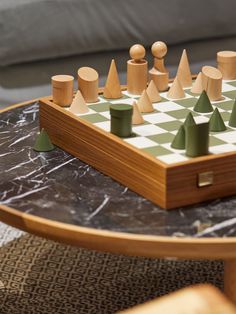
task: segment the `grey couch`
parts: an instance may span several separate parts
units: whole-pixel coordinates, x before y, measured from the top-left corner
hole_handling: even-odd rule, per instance
[[[0,107],[50,94],[50,77],[55,74],[66,73],[76,76],[77,69],[81,66],[91,66],[97,69],[100,75],[100,85],[103,85],[112,57],[116,60],[122,84],[126,82],[126,62],[129,57],[128,51],[130,46],[135,43],[141,43],[147,47],[147,57],[151,67],[150,45],[157,40],[166,41],[170,49],[165,61],[173,77],[183,48],[187,49],[193,73],[197,73],[203,64],[215,64],[216,51],[229,49],[236,50],[236,23],[235,14],[236,4],[235,0],[216,0],[204,1],[186,0],[170,1],[150,0],[145,2],[140,0],[121,0],[117,1],[105,0],[53,0],[1,0],[0,5],[0,32],[1,36],[0,55]]]

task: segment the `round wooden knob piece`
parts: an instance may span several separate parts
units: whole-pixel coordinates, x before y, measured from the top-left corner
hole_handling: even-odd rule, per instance
[[[153,44],[151,48],[151,49],[153,56],[159,59],[163,58],[166,55],[167,51],[167,47],[165,43],[161,41],[158,41],[154,43]]]
[[[146,53],[145,49],[142,45],[138,44],[133,45],[130,49],[129,52],[131,59],[136,60],[134,61],[138,61],[144,58]]]

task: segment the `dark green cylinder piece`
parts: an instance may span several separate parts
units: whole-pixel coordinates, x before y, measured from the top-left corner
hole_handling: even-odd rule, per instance
[[[190,157],[196,157],[206,155],[209,153],[209,122],[205,123],[204,123],[192,125],[186,127],[186,155]]]
[[[123,104],[114,104],[110,106],[111,124],[110,129],[111,133],[120,137],[130,137],[132,134],[132,120],[133,108],[131,105]]]

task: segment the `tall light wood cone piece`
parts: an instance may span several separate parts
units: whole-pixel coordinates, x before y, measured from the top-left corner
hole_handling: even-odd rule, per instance
[[[114,58],[111,62],[111,63],[108,75],[104,89],[103,96],[106,98],[113,99],[117,99],[122,97],[121,87],[117,70]]]
[[[79,90],[78,90],[75,96],[69,109],[69,111],[75,114],[80,114],[87,113],[89,111],[88,106],[87,106],[85,101],[84,98]]]
[[[144,120],[140,111],[136,102],[135,100],[133,103],[133,109],[132,124],[135,125],[143,124],[144,122]]]
[[[177,73],[178,78],[183,88],[192,86],[192,78],[189,63],[187,55],[186,50],[184,49],[182,54],[178,68]]]
[[[181,99],[185,97],[185,93],[179,80],[177,76],[176,77],[169,90],[167,94],[167,97],[171,99]]]
[[[142,93],[142,94],[137,103],[138,107],[141,113],[142,112],[146,113],[150,112],[153,112],[154,110],[153,105],[152,107],[152,103],[147,94],[146,90],[145,89]]]
[[[197,94],[201,94],[204,89],[203,86],[202,72],[199,72],[195,81],[193,84],[191,91],[193,93]]]
[[[157,88],[153,80],[151,80],[146,90],[148,96],[152,103],[159,102],[161,101],[161,96],[160,96]]]

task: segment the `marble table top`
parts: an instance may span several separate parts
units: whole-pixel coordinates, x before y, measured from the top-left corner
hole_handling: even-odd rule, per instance
[[[10,110],[0,114],[0,203],[30,214],[70,224],[98,229],[149,235],[157,235],[173,237],[231,237],[236,235],[236,197],[229,197],[182,208],[166,211],[140,196],[76,158],[58,148],[51,152],[45,153],[36,153],[32,148],[39,128],[38,115],[39,107],[36,102],[28,105]]]

